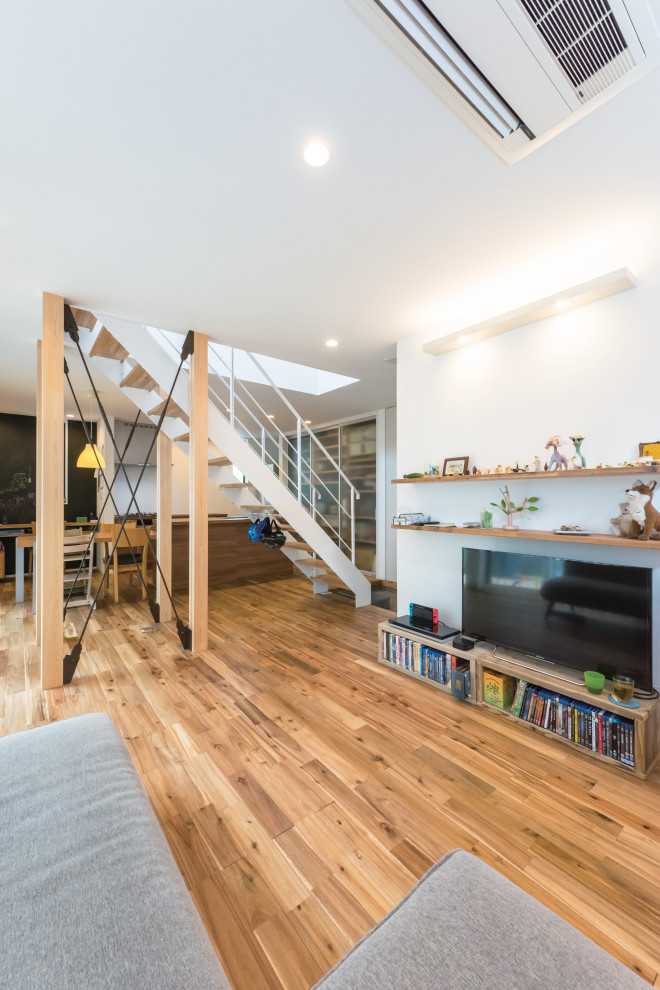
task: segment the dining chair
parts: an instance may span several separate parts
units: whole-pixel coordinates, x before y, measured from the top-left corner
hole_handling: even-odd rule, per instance
[[[76,533],[67,532],[63,538],[63,581],[69,607],[93,604],[92,589],[92,576],[94,560],[94,545],[90,545],[89,536],[80,531]]]
[[[121,524],[107,524],[103,526],[103,531],[111,536],[112,542],[106,546],[104,557],[104,566],[110,556],[110,565],[107,576],[109,592],[110,577],[112,577],[115,604],[119,601],[119,587],[118,576],[122,573],[129,573],[131,584],[136,573],[136,560],[142,576],[141,589],[143,599],[147,598],[146,586],[147,582],[147,553],[148,545],[147,534],[143,527],[138,527],[135,522],[125,524],[124,531],[119,538],[115,552],[111,553],[121,529]],[[131,549],[135,552],[135,561]]]

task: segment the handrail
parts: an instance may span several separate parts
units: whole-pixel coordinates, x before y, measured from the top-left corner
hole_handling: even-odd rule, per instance
[[[355,564],[355,501],[360,498],[360,493],[314,433],[309,429],[296,410],[252,352],[243,351],[296,420],[296,445],[270,418],[257,399],[235,373],[234,360],[236,349],[231,347],[231,366],[223,357],[213,342],[208,341],[208,350],[213,359],[209,361],[209,371],[229,389],[228,404],[209,381],[209,397],[217,403],[233,428],[244,432],[245,442],[256,444],[265,463],[267,456],[267,440],[277,449],[279,459],[269,456],[274,469],[277,465],[279,475],[284,467],[287,488],[290,480],[288,464],[295,470],[298,501],[316,522],[320,520],[336,540],[339,547],[346,547]],[[312,441],[322,456],[337,474],[337,495],[312,466]],[[337,515],[337,530],[317,506],[317,502],[321,496],[316,485],[325,490]],[[148,327],[154,337],[157,333],[174,353],[178,349],[167,332]],[[258,431],[258,436],[244,423],[238,413],[237,404],[250,418]],[[342,536],[342,514],[350,519],[350,542]],[[304,457],[302,451],[303,429],[310,440],[309,461]],[[350,509],[342,504],[342,480],[348,488]],[[239,386],[263,419],[243,399],[238,390]],[[302,494],[305,487],[309,487],[309,495]],[[274,428],[272,433],[265,423]],[[303,484],[303,474],[308,476]]]
[[[245,351],[260,372],[265,378],[292,413],[304,428],[308,435],[317,445],[338,473],[355,492],[359,499],[359,494],[349,479],[313,433],[308,428],[298,413],[270,377],[264,368],[259,363],[251,352]]]
[[[300,427],[304,426],[309,436],[315,441],[321,452],[330,462],[339,475],[344,478],[355,498],[359,499],[360,495],[347,477],[311,431],[309,431],[299,415],[294,408],[283,395],[267,373],[258,363],[250,352],[244,351],[250,356],[258,370],[263,373],[265,377],[295,416]],[[269,432],[244,402],[238,394],[235,397],[245,410],[260,427],[274,444],[278,444],[278,438]],[[303,462],[310,472],[326,490],[329,496],[341,506],[341,501],[329,488],[312,467],[310,462],[306,462],[303,457]],[[268,419],[268,415],[258,401],[247,388],[244,382],[234,377],[234,382],[241,386],[263,415],[264,419]],[[287,436],[277,425],[273,424],[278,434],[289,446],[294,447]],[[219,359],[228,371],[230,370],[222,356],[213,350],[215,357]],[[231,409],[215,391],[211,389],[227,410]],[[294,465],[293,459],[284,450],[284,455],[290,463]],[[213,371],[219,379],[223,377],[216,368],[212,367]],[[246,425],[241,423],[244,429],[252,436]],[[230,400],[234,395],[235,389],[230,394]],[[210,349],[213,344],[209,344]],[[342,507],[342,511],[347,511]]]

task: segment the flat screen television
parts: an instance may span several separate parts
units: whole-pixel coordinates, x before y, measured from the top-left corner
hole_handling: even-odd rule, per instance
[[[610,678],[615,672],[633,677],[637,688],[652,691],[652,570],[644,567],[623,566],[469,548],[463,548],[462,627],[465,634],[579,671],[598,670]]]

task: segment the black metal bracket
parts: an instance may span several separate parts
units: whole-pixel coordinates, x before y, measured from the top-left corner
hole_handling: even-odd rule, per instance
[[[65,685],[71,683],[82,651],[82,642],[80,638],[73,647],[70,654],[66,655],[63,660],[63,682]]]
[[[192,631],[189,626],[185,624],[179,619],[177,619],[177,631],[182,647],[186,651],[192,651]]]

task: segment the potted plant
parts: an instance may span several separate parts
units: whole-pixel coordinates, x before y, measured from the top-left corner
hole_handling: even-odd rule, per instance
[[[490,503],[493,506],[502,510],[507,515],[507,522],[502,528],[506,530],[517,530],[518,526],[513,523],[514,514],[538,511],[538,507],[534,504],[538,501],[538,497],[525,497],[521,505],[517,506],[512,502],[507,485],[501,490],[503,497],[499,504],[494,502]]]

